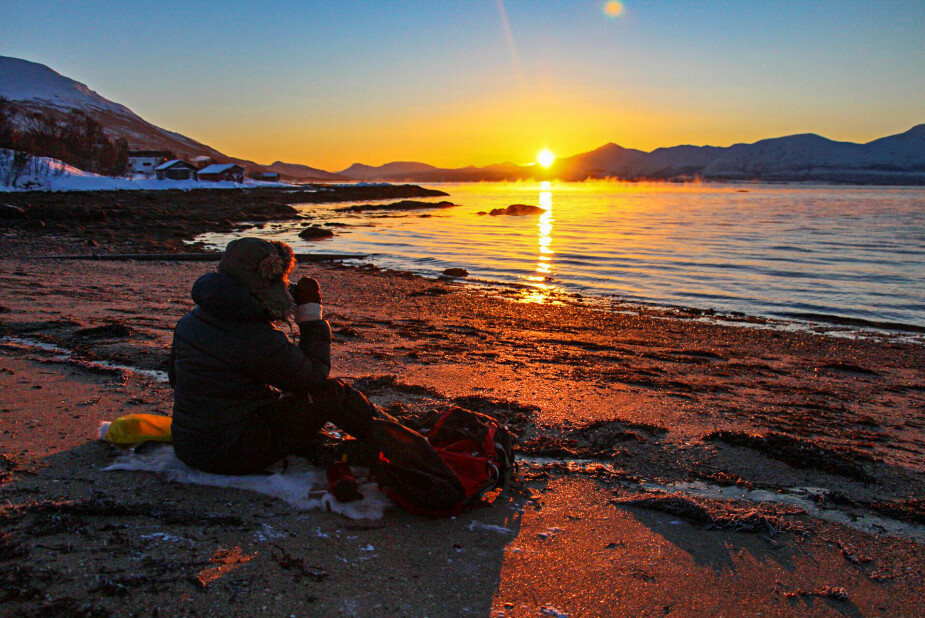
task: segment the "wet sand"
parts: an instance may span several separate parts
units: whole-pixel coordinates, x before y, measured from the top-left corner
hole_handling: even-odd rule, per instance
[[[447,520],[429,520],[391,509],[378,521],[353,521],[328,513],[295,511],[284,503],[250,493],[167,483],[152,474],[101,472],[117,455],[116,449],[93,439],[98,422],[133,412],[170,413],[169,386],[142,372],[100,369],[86,361],[107,360],[142,370],[164,370],[173,324],[192,306],[188,287],[213,264],[175,262],[58,262],[35,258],[38,254],[84,250],[126,250],[130,238],[102,221],[102,227],[59,231],[7,223],[0,273],[0,443],[0,592],[5,614],[164,615],[431,615],[917,615],[925,598],[924,586],[925,346],[889,334],[861,339],[767,328],[758,320],[708,320],[689,311],[593,306],[579,298],[560,298],[554,303],[525,303],[519,290],[491,292],[399,273],[337,265],[300,265],[295,275],[308,274],[321,281],[326,314],[335,332],[334,374],[347,378],[394,414],[412,415],[451,402],[496,415],[518,432],[520,465],[510,485],[487,506]],[[131,249],[181,248],[177,241],[135,239]],[[35,344],[52,344],[71,353],[66,359]]]

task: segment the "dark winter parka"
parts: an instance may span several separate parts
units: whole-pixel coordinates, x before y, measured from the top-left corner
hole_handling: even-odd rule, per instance
[[[330,368],[331,330],[326,320],[301,324],[300,346],[293,345],[285,334],[273,325],[265,308],[234,279],[221,273],[210,273],[198,279],[192,288],[192,298],[198,306],[178,322],[175,330],[169,368],[170,383],[174,386],[174,402],[172,430],[175,451],[179,459],[194,467],[206,468],[223,457],[238,439],[247,420],[259,412],[270,413],[282,393],[309,393],[312,386],[327,378]]]

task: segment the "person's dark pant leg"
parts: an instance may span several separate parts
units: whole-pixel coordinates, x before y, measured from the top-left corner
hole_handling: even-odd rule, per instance
[[[394,420],[392,417],[370,402],[366,396],[339,379],[329,379],[311,391],[316,413],[339,428],[361,441],[366,440],[369,436],[372,425],[374,419]]]
[[[285,395],[272,405],[259,413],[246,425],[236,444],[221,462],[211,467],[208,472],[236,475],[257,473],[294,452],[311,447],[313,440],[326,422],[330,422],[361,441],[366,440],[369,436],[374,418],[394,420],[374,405],[361,393],[338,379],[329,379],[312,389],[311,396],[304,394]]]
[[[313,413],[313,405],[308,395],[285,395],[275,403],[258,412],[245,426],[236,443],[220,461],[209,467],[207,471],[220,474],[239,475],[258,473],[295,451],[308,445],[324,424],[324,420]]]

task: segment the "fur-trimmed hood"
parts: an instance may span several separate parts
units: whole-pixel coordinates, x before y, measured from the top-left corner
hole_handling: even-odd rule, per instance
[[[268,321],[272,319],[267,309],[257,298],[242,287],[236,280],[225,274],[212,272],[202,276],[194,283],[191,294],[193,301],[203,310],[211,315],[221,319],[230,320],[259,320]]]
[[[232,278],[263,305],[273,320],[283,319],[293,310],[294,302],[288,289],[289,277],[295,266],[296,262],[293,250],[285,243],[277,241],[268,241],[252,236],[231,241],[227,246],[218,268],[218,272]]]

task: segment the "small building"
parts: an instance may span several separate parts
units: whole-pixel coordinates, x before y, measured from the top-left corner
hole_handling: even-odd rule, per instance
[[[173,152],[167,151],[153,151],[131,150],[127,152],[128,166],[129,173],[137,174],[154,175],[154,171],[157,166],[174,158]]]
[[[179,159],[174,159],[159,165],[154,169],[157,180],[195,180],[197,175],[197,168],[191,164]]]
[[[268,182],[280,182],[280,174],[276,172],[258,171],[251,176],[256,180]]]
[[[205,181],[224,181],[243,182],[245,172],[244,168],[236,164],[213,164],[201,169],[198,173],[198,179]]]

